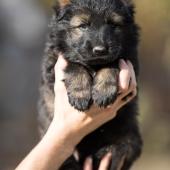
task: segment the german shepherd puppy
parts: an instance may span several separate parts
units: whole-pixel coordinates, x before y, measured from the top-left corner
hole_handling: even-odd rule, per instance
[[[138,34],[138,28],[134,20],[134,6],[130,0],[58,0],[55,5],[50,27],[50,31],[42,66],[42,81],[40,93],[41,93],[39,108],[40,131],[42,135],[45,133],[53,117],[53,113],[54,93],[53,89],[54,83],[54,66],[57,61],[58,54],[62,53],[69,64],[65,70],[65,84],[68,94],[70,104],[80,111],[88,110],[90,106],[94,103],[101,107],[105,107],[114,102],[117,95],[118,85],[117,75],[118,71],[118,61],[121,59],[130,60],[134,67],[137,78],[139,69],[137,56]],[[99,128],[87,136],[80,142],[76,148],[79,154],[79,161],[75,160],[74,156],[71,156],[63,165],[60,170],[81,170],[83,162],[87,156],[92,155],[94,162],[94,169],[97,170],[101,159],[110,149],[112,152],[112,162],[110,166],[110,170],[129,170],[132,164],[139,156],[141,152],[142,142],[138,127],[138,123],[136,118],[138,113],[137,102],[137,96],[132,101],[119,110],[117,117]]]

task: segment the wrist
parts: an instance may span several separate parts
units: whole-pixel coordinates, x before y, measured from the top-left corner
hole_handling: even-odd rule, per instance
[[[55,122],[52,121],[46,133],[43,138],[42,143],[44,143],[44,145],[48,145],[48,148],[52,148],[53,151],[57,153],[60,151],[67,157],[69,157],[73,153],[75,146],[74,144],[70,142],[70,135],[69,135],[65,133],[63,128],[59,126],[56,125]]]
[[[53,119],[48,130],[46,134],[46,136],[49,136],[54,143],[59,144],[62,146],[64,146],[64,149],[69,151],[72,154],[76,146],[81,140],[82,139],[81,135],[64,124],[61,124],[61,122],[59,122],[54,119]]]

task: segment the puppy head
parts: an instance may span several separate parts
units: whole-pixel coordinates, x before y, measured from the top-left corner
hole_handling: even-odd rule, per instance
[[[59,0],[57,4],[55,9],[56,15],[56,26],[57,44],[61,47],[65,46],[66,47],[60,50],[69,49],[77,54],[74,58],[67,56],[69,60],[74,61],[79,61],[89,65],[96,64],[104,64],[113,62],[119,59],[123,56],[125,58],[131,55],[130,49],[135,47],[134,46],[137,42],[137,28],[134,22],[134,10],[133,5],[130,0],[67,0]]]

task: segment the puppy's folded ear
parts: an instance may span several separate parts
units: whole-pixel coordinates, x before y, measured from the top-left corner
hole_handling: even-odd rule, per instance
[[[57,2],[60,7],[62,8],[66,6],[67,5],[71,4],[71,1],[69,0],[58,0]]]
[[[127,7],[133,6],[133,1],[131,0],[121,0],[122,3]]]
[[[60,20],[64,17],[67,10],[67,7],[71,4],[71,0],[57,0],[53,7],[53,9],[56,15],[56,19],[59,21]]]
[[[126,11],[128,16],[133,18],[134,14],[135,13],[133,0],[120,0],[120,1],[123,5]]]

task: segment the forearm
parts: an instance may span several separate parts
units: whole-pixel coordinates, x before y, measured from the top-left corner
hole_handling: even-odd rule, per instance
[[[65,132],[63,128],[59,128],[56,124],[55,126],[55,122],[52,122],[47,132],[41,141],[29,154],[20,164],[16,169],[17,170],[57,170],[68,157],[73,153],[74,147],[74,142],[70,141],[72,140],[72,136],[69,134],[63,132]]]

